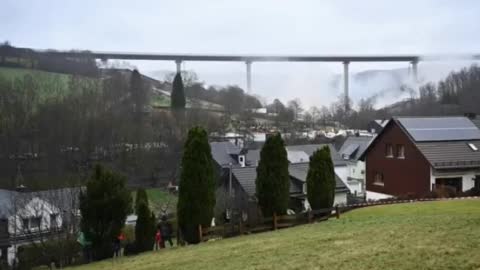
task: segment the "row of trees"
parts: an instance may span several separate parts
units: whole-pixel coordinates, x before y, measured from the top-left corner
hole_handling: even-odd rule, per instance
[[[0,44],[0,66],[24,68],[33,68],[51,72],[73,74],[93,77],[97,76],[99,71],[97,67],[95,59],[89,51],[74,51],[82,56],[74,58],[62,56],[52,53],[55,51],[51,50],[44,52],[37,52],[31,49],[14,47],[7,41],[4,42]]]
[[[256,189],[256,196],[263,215],[268,216],[282,214],[286,213],[289,203],[290,178],[288,168],[288,161],[284,143],[279,133],[269,137],[263,147],[260,153],[260,161],[257,168]],[[334,201],[335,189],[335,178],[333,162],[332,162],[329,148],[326,146],[314,152],[310,159],[309,168],[307,176],[307,198],[312,209],[322,209],[332,207]]]

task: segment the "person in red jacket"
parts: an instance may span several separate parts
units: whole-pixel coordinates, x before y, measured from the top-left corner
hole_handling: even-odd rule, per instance
[[[160,230],[157,230],[155,237],[155,243],[154,250],[159,250],[161,247],[162,240],[162,236]]]

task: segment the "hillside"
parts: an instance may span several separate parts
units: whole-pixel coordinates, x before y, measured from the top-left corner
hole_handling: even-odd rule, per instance
[[[5,78],[14,82],[16,78],[21,79],[27,75],[31,76],[36,90],[40,95],[39,103],[52,98],[61,97],[70,94],[69,84],[72,77],[72,75],[45,71],[33,69],[20,68],[0,67],[0,76]],[[158,89],[154,86],[159,84],[160,82],[147,76],[143,75],[143,79],[149,84],[152,85],[150,98],[150,105],[153,107],[170,107],[170,92]],[[193,99],[187,99],[187,108],[196,108],[223,111],[223,106],[203,100]],[[126,76],[130,76],[131,70],[125,69],[116,69]],[[103,76],[107,76],[105,72]],[[87,77],[81,77],[85,79]]]
[[[343,269],[479,269],[480,265],[480,200],[429,202],[373,207],[360,209],[342,215],[340,219],[266,233],[223,240],[171,250],[164,250],[154,253],[150,252],[139,256],[123,258],[113,266],[110,260],[83,266],[74,269],[150,269]]]
[[[31,69],[17,68],[0,67],[0,75],[15,84],[15,79],[23,79],[27,75],[31,76],[34,86],[34,87],[40,95],[40,103],[48,99],[68,95],[69,91],[69,82],[72,75],[49,72],[38,70]]]

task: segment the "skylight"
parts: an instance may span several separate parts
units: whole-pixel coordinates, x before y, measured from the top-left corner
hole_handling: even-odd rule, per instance
[[[475,144],[471,143],[467,143],[471,150],[476,151],[478,151],[478,148]]]

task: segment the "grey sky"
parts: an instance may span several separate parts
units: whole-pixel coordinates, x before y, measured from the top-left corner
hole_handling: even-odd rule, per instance
[[[0,40],[9,40],[13,45],[26,47],[41,48],[180,53],[285,54],[387,54],[478,53],[480,41],[480,1],[423,1],[415,0],[393,1],[317,1],[244,0],[240,1],[213,0],[205,1],[192,0],[156,1],[72,1],[66,0],[50,1],[2,0],[0,11]],[[333,100],[340,92],[332,90],[323,90],[327,78],[341,71],[341,64],[293,64],[289,63],[253,64],[254,93],[270,98],[279,97],[285,99],[298,96],[308,105],[320,105]],[[203,80],[210,84],[234,83],[245,86],[244,67],[241,63],[185,63],[185,68],[195,70]],[[143,72],[174,69],[174,64],[167,62],[134,62]],[[374,64],[351,64],[352,71],[406,67],[406,64]]]

